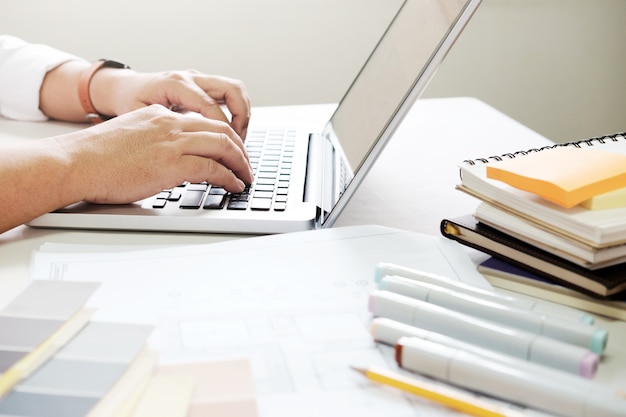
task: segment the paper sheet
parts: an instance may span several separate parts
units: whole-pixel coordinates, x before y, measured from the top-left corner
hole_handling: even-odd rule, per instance
[[[369,382],[350,369],[350,365],[395,367],[391,349],[374,343],[368,332],[370,317],[367,307],[369,293],[374,289],[374,268],[378,262],[391,262],[459,279],[478,286],[489,287],[459,244],[443,238],[372,226],[362,226],[247,239],[208,245],[115,253],[38,253],[32,258],[33,279],[63,279],[98,281],[103,284],[89,305],[97,308],[100,319],[156,324],[158,330],[151,343],[161,350],[163,362],[218,360],[245,358],[250,361],[255,381],[260,416],[333,416],[358,415],[362,417],[386,415],[415,416],[418,409],[430,416],[454,415],[450,410]]]

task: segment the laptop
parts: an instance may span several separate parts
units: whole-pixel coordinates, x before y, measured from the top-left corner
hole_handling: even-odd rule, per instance
[[[405,0],[322,130],[314,131],[295,122],[267,125],[261,120],[251,119],[246,144],[255,175],[255,181],[244,193],[232,194],[206,183],[196,184],[185,183],[146,199],[125,205],[98,205],[81,202],[41,216],[27,223],[34,227],[251,234],[283,233],[331,227],[337,219],[414,102],[423,91],[479,4],[481,0]]]

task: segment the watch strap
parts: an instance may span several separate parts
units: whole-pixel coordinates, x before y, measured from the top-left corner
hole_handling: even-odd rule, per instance
[[[109,116],[98,113],[93,105],[90,95],[90,84],[96,72],[103,68],[109,68],[126,69],[131,68],[126,65],[116,61],[104,59],[101,59],[91,64],[80,76],[78,92],[80,103],[86,114],[85,118],[93,123],[99,123],[105,120],[111,119],[114,116]]]

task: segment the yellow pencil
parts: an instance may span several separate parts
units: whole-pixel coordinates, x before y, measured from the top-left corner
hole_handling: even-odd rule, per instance
[[[502,408],[470,395],[458,390],[455,390],[445,386],[438,385],[429,381],[410,378],[404,375],[381,368],[373,368],[365,369],[353,367],[353,369],[364,375],[369,379],[433,401],[453,409],[473,416],[482,417],[511,417],[514,413],[512,409],[505,412]]]

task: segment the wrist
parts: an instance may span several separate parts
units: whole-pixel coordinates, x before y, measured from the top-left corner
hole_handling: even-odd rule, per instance
[[[115,80],[121,76],[125,76],[130,67],[115,61],[101,59],[91,64],[81,75],[79,83],[79,98],[86,115],[86,119],[96,123],[109,119],[117,115],[115,108],[115,96],[123,93],[115,88]]]

